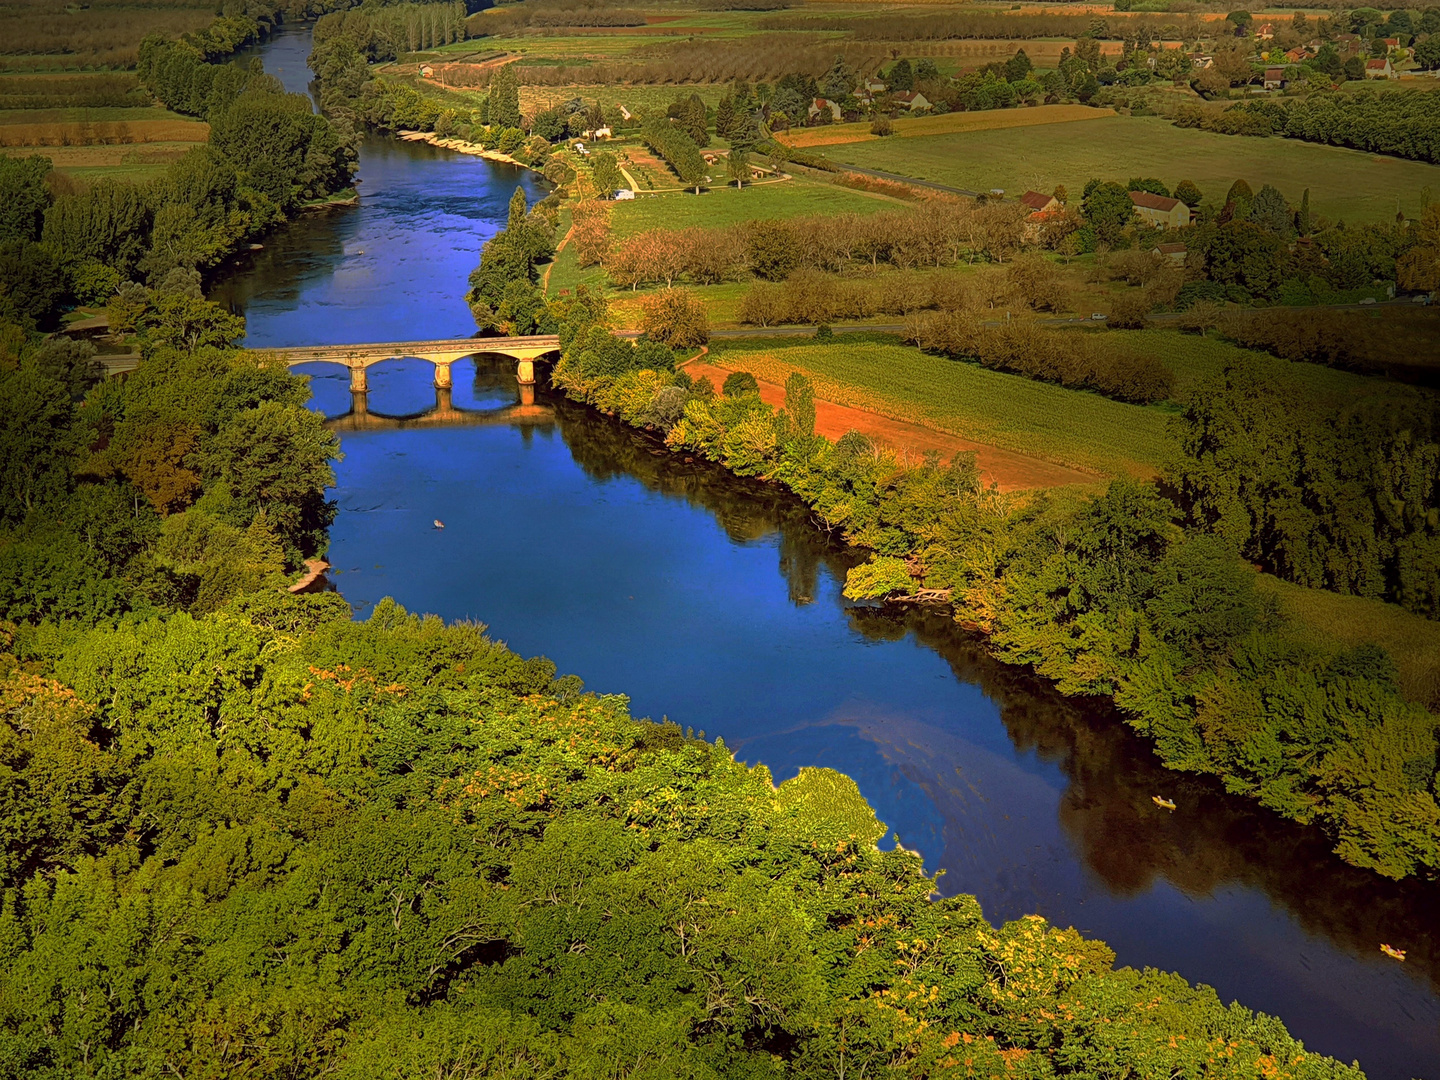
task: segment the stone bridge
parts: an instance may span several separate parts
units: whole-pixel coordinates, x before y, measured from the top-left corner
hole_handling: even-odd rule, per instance
[[[558,335],[534,335],[515,337],[444,339],[440,340],[295,347],[254,351],[273,357],[291,367],[307,363],[334,363],[348,368],[352,394],[363,395],[368,392],[367,368],[390,359],[415,358],[430,362],[434,367],[434,384],[437,390],[449,390],[452,385],[451,367],[457,360],[476,355],[504,355],[516,361],[516,373],[524,404],[534,403],[534,361],[560,350]]]

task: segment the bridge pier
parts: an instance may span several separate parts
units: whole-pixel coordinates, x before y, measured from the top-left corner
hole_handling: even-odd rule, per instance
[[[533,405],[535,401],[535,383],[534,362],[529,359],[520,359],[517,364],[517,381],[519,386],[521,405]]]
[[[434,386],[438,389],[450,389],[452,385],[452,362],[431,361],[434,365]]]
[[[366,366],[362,363],[352,363],[348,365],[350,378],[350,389],[352,393],[364,394],[368,392],[368,380]]]

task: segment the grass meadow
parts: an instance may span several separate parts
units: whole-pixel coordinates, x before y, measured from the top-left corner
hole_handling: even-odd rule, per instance
[[[1037,107],[955,112],[937,115],[899,118],[893,122],[894,135],[887,138],[911,138],[982,131],[991,131],[1093,120],[1116,116],[1113,110],[1074,104],[1060,104]],[[827,125],[813,128],[797,128],[780,136],[780,141],[795,148],[819,147],[887,141],[870,132],[870,121]]]
[[[1261,356],[1219,340],[1171,330],[1093,331],[1074,329],[1068,333],[1102,332],[1118,351],[1156,354],[1176,375],[1174,400],[1152,406],[1134,405],[922,352],[888,335],[842,336],[827,345],[812,341],[758,338],[713,342],[718,363],[750,371],[762,380],[781,383],[796,369],[814,379],[817,397],[922,424],[966,438],[1110,474],[1154,475],[1164,464],[1173,447],[1166,426],[1196,385],[1219,371],[1226,361],[1260,361]],[[1310,364],[1290,364],[1297,392],[1350,403],[1371,395],[1394,394],[1395,383]]]
[[[739,189],[732,186],[710,188],[698,196],[686,191],[639,197],[633,201],[617,202],[612,215],[612,231],[618,239],[653,228],[679,229],[693,226],[718,227],[749,221],[800,216],[848,213],[870,213],[903,205],[894,200],[829,184],[796,180],[764,183]]]
[[[864,142],[832,147],[824,152],[834,162],[887,171],[973,190],[1000,188],[1017,195],[1028,189],[1048,192],[1060,184],[1078,195],[1089,177],[1125,179],[1134,176],[1157,176],[1171,186],[1186,178],[1197,184],[1208,201],[1219,202],[1235,179],[1244,177],[1254,187],[1271,182],[1295,203],[1308,186],[1313,211],[1335,219],[1360,220],[1394,216],[1397,204],[1411,217],[1420,214],[1422,188],[1440,186],[1440,167],[1288,139],[1229,136],[1175,127],[1162,118],[1113,117],[1086,122]]]
[[[813,380],[817,397],[930,427],[969,439],[1108,474],[1153,475],[1164,461],[1170,445],[1165,429],[1169,413],[1161,408],[1125,404],[1102,397],[927,354],[890,336],[844,336],[826,345],[809,340],[755,339],[712,342],[717,364],[753,373],[758,379],[781,384],[796,370]]]

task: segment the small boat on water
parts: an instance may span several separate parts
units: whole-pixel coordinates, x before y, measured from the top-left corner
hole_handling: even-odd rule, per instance
[[[444,529],[445,527],[444,523],[438,519],[435,519],[433,523],[435,529]]]
[[[1406,951],[1392,947],[1391,945],[1382,943],[1379,950],[1386,955],[1396,960],[1403,962],[1406,957]]]
[[[1152,800],[1156,806],[1172,811],[1176,810],[1176,805],[1174,801],[1158,796],[1152,796]]]

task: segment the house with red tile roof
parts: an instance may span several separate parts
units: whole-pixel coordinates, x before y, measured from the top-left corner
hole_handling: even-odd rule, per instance
[[[1143,191],[1130,191],[1129,196],[1134,205],[1136,215],[1149,224],[1159,228],[1181,228],[1191,225],[1191,213],[1189,207],[1180,200]]]

